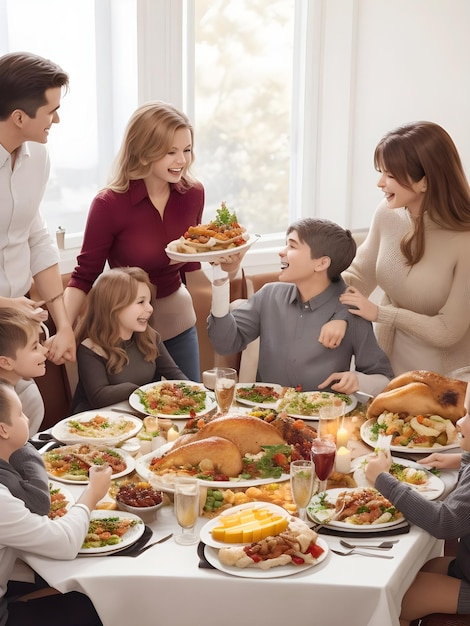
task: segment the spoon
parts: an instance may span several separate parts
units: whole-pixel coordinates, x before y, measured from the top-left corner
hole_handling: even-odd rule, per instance
[[[392,548],[397,541],[385,541],[377,545],[366,545],[361,544],[359,545],[351,544],[341,539],[340,542],[343,547],[350,549],[358,548],[363,549],[369,549],[388,550]]]
[[[346,552],[344,552],[336,550],[330,548],[331,552],[338,555],[342,556],[359,555],[370,557],[380,558],[387,559],[393,559],[394,557],[392,556],[380,554],[375,554],[367,552],[363,552],[359,550],[353,549],[349,550]]]

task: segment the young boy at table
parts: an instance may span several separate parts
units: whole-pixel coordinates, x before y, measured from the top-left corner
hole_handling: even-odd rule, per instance
[[[74,592],[61,595],[50,589],[53,595],[44,595],[34,599],[8,598],[7,585],[17,557],[25,553],[32,553],[55,559],[74,559],[82,544],[89,527],[90,513],[110,489],[111,467],[91,467],[89,484],[76,504],[72,506],[64,517],[52,520],[46,515],[39,515],[30,511],[22,498],[15,496],[15,486],[0,484],[0,508],[1,512],[0,537],[0,626],[36,626],[41,623],[50,626],[93,626],[102,624],[87,596]],[[11,385],[1,381],[0,386],[0,461],[5,467],[15,453],[23,448],[28,439],[28,418],[24,415],[19,398]]]
[[[470,487],[470,465],[467,461],[470,450],[470,384],[466,391],[465,405],[468,413],[457,422],[457,428],[460,432],[460,445],[464,456],[456,488],[442,501],[424,499],[419,493],[390,475],[391,457],[389,452],[379,451],[375,456],[371,456],[365,470],[367,479],[387,498],[397,507],[410,522],[419,526],[438,539],[459,539],[456,557],[446,556],[433,558],[424,565],[403,597],[400,620],[401,626],[408,626],[413,620],[435,613],[459,614],[470,615],[470,500],[468,495]]]
[[[14,387],[22,379],[28,379],[44,375],[47,350],[40,343],[40,323],[17,309],[9,308],[0,308],[0,379]],[[0,461],[0,483],[8,488],[14,496],[22,500],[30,511],[42,515],[47,515],[50,507],[49,485],[42,457],[31,444],[27,443],[12,454],[8,462]]]
[[[220,354],[226,355],[242,351],[253,339],[261,338],[257,381],[292,387],[301,386],[304,390],[329,389],[349,395],[359,390],[376,396],[394,376],[388,358],[378,345],[370,322],[349,314],[346,307],[340,303],[339,296],[347,288],[340,275],[350,264],[355,256],[356,245],[351,232],[328,220],[315,218],[303,218],[291,224],[287,231],[287,246],[279,253],[281,260],[280,282],[267,284],[234,311],[229,311],[229,278],[212,284],[212,305],[208,323],[208,333],[215,350]],[[331,350],[320,342],[321,327],[334,316],[347,320],[347,329],[345,337],[338,348]],[[354,356],[355,369],[351,369],[351,361]]]

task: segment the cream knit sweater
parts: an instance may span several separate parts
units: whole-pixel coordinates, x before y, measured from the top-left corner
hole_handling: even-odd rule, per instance
[[[389,356],[395,375],[414,369],[424,369],[444,374],[463,366],[470,365],[470,231],[459,232],[442,229],[429,220],[425,220],[425,252],[423,258],[410,268],[400,250],[400,241],[413,227],[411,216],[405,208],[388,209],[384,201],[377,209],[367,237],[358,250],[355,260],[343,276],[347,283],[357,288],[367,297],[378,285],[385,293],[379,308],[376,330],[380,345]]]

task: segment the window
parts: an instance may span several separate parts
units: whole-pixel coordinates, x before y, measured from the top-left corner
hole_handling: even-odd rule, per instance
[[[291,136],[291,107],[295,0],[237,0],[199,0],[195,3],[194,26],[195,51],[194,58],[194,120],[196,132],[196,159],[197,173],[206,188],[206,215],[211,218],[223,200],[237,212],[239,218],[250,232],[265,234],[278,229],[288,221]]]

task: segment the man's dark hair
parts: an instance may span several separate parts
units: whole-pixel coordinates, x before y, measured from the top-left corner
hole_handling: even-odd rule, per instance
[[[34,118],[39,107],[43,106],[47,103],[46,90],[57,87],[68,87],[69,81],[68,75],[55,63],[39,56],[24,52],[13,52],[0,57],[0,121],[6,120],[16,108],[24,111],[29,117]]]
[[[355,257],[356,251],[356,244],[353,238],[350,230],[344,229],[334,222],[325,219],[317,218],[304,218],[296,221],[289,226],[287,230],[287,235],[293,231],[297,233],[300,241],[307,244],[310,248],[311,252],[311,258],[314,259],[326,256],[330,258],[331,262],[327,272],[329,279],[333,282],[338,281],[342,272],[347,269]]]

